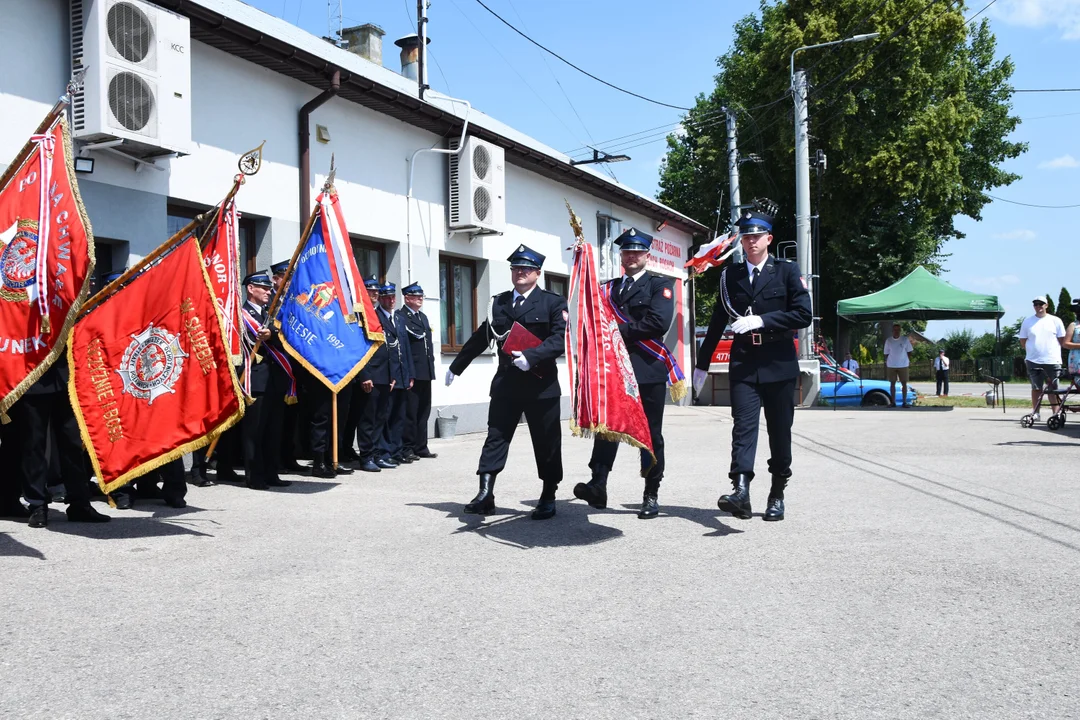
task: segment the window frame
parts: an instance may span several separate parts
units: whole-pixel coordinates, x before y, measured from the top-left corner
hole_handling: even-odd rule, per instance
[[[246,251],[247,257],[246,269],[240,275],[245,276],[255,273],[258,269],[258,244],[256,236],[256,222],[254,218],[244,217],[242,214],[239,224],[240,231],[246,234],[245,247],[240,248],[242,253]],[[211,207],[200,208],[196,206],[184,205],[169,203],[166,211],[167,217],[177,217],[192,220],[200,214],[215,209]]]
[[[457,327],[456,320],[453,315],[454,309],[452,298],[454,294],[452,285],[453,281],[452,267],[456,265],[470,268],[472,273],[472,304],[474,311],[474,326],[465,335],[467,340],[476,330],[479,324],[478,288],[479,280],[477,263],[475,259],[466,258],[440,253],[439,258],[440,290],[444,263],[446,267],[447,289],[444,297],[440,297],[440,301],[445,309],[446,315],[446,328],[440,327],[440,344],[442,353],[451,354],[459,353],[464,345],[459,345],[454,342]],[[449,345],[441,342],[444,329],[450,341]]]
[[[556,293],[568,300],[570,277],[556,273],[550,273],[544,272],[545,290]],[[552,280],[563,284],[564,292],[560,292],[552,288]]]
[[[354,258],[358,254],[358,250],[365,250],[372,251],[378,254],[379,261],[378,278],[379,282],[385,282],[387,270],[386,249],[386,244],[379,242],[360,236],[349,234],[350,241],[354,254]],[[361,270],[361,277],[366,280],[366,271]]]

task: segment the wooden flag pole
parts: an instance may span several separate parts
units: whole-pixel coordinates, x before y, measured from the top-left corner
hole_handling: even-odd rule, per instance
[[[336,472],[338,466],[338,408],[337,403],[338,395],[335,391],[332,396],[332,465]]]

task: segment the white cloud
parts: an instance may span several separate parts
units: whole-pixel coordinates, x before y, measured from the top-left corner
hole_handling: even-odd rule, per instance
[[[1032,241],[1037,237],[1034,231],[1027,229],[1018,229],[1012,231],[996,234],[992,237],[996,239],[1011,240],[1020,240],[1028,242]]]
[[[1015,275],[1009,274],[1004,275],[983,277],[975,277],[970,280],[970,285],[976,287],[988,289],[997,291],[1009,286],[1020,284],[1020,278]]]
[[[1062,39],[1069,40],[1080,40],[1080,0],[1001,0],[989,12],[1007,24],[1036,28],[1054,26],[1060,30]]]
[[[1051,169],[1074,168],[1080,167],[1080,162],[1070,154],[1066,154],[1048,161],[1044,161],[1038,165],[1038,169]]]

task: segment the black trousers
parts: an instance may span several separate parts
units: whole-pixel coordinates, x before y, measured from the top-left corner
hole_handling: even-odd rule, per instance
[[[241,443],[246,479],[247,483],[264,482],[278,478],[279,454],[277,447],[281,441],[283,417],[286,404],[285,399],[289,386],[288,376],[275,362],[270,368],[265,392],[256,396],[254,403],[248,406],[241,422]]]
[[[404,444],[403,435],[407,418],[407,407],[410,391],[406,389],[399,389],[395,386],[394,390],[390,392],[389,409],[386,422],[383,427],[380,441],[378,445],[381,456],[400,457],[403,453]]]
[[[89,469],[85,463],[82,442],[67,392],[26,394],[10,408],[9,413],[14,428],[20,455],[18,466],[23,496],[32,509],[48,503],[47,483],[49,471],[49,458],[47,450],[47,439],[51,425],[59,456],[60,470],[69,505],[89,502]]]
[[[19,439],[17,429],[12,422],[5,425],[0,423],[0,509],[9,508],[18,503],[22,492],[19,469],[20,463]]]
[[[300,411],[301,394],[298,386],[298,402],[294,404],[285,404],[282,413],[282,428],[280,444],[279,460],[282,464],[295,462],[302,453],[299,445],[298,430]]]
[[[333,449],[331,439],[333,424],[333,404],[336,400],[338,415],[338,446],[340,455],[343,447],[351,447],[351,438],[346,439],[347,420],[350,409],[352,390],[352,385],[348,384],[336,395],[319,381],[313,378],[313,386],[308,394],[312,405],[312,418],[310,427],[311,451],[315,457],[323,453],[327,462],[332,461]]]
[[[946,368],[945,370],[936,370],[936,395],[943,395],[942,390],[944,387],[944,395],[948,395],[949,391],[949,372]]]
[[[760,410],[764,408],[770,448],[769,474],[786,478],[791,477],[791,429],[794,416],[796,377],[778,382],[758,383],[739,381],[731,382],[731,396],[733,424],[731,469],[729,475],[732,479],[740,473],[753,477],[760,422]]]
[[[655,492],[663,478],[665,464],[664,457],[664,442],[662,431],[664,409],[667,393],[667,383],[651,383],[640,385],[641,401],[649,427],[656,460],[646,479],[646,488]],[[589,465],[594,475],[607,475],[613,467],[620,443],[596,438]],[[645,469],[651,461],[648,452],[641,450],[641,470]]]
[[[155,488],[158,481],[162,483],[161,494],[165,499],[174,500],[182,499],[186,496],[187,486],[184,477],[183,457],[173,460],[157,469],[146,474],[134,480],[116,491],[113,495],[126,494],[133,497],[141,494],[146,495],[148,490]],[[195,452],[205,454],[204,449]]]
[[[431,408],[432,388],[432,380],[415,380],[413,387],[408,393],[406,411],[406,418],[402,437],[405,452],[410,452],[417,454],[424,452],[429,452],[428,443],[428,426]]]
[[[359,425],[368,396],[363,390],[359,380],[355,379],[350,383],[351,395],[348,413],[344,423],[344,428],[341,434],[342,441],[338,453],[347,458],[356,452],[354,446],[357,437]]]
[[[380,385],[376,384],[366,398],[357,431],[358,454],[362,460],[374,460],[381,455],[380,444],[383,428],[386,426],[390,411],[391,391],[389,385]]]
[[[559,483],[563,476],[561,450],[560,397],[524,400],[515,398],[498,397],[490,399],[487,437],[481,453],[477,474],[498,473],[504,469],[510,445],[516,431],[520,419],[523,413],[529,428],[539,478],[545,482]]]

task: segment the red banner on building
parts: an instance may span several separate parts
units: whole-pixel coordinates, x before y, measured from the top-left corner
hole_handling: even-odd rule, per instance
[[[568,372],[570,377],[572,410],[570,424],[573,435],[583,437],[596,436],[606,440],[623,442],[648,452],[654,460],[641,470],[644,477],[655,462],[650,431],[641,402],[639,388],[628,353],[612,309],[603,295],[597,276],[594,249],[583,238],[579,221],[571,210],[571,220],[577,239],[574,248],[574,261],[570,283],[570,305],[576,315],[576,323],[567,323],[566,338]],[[571,332],[572,325],[576,331],[576,340]]]
[[[161,253],[155,252],[109,287],[109,296],[93,298],[75,324],[69,341],[70,393],[84,441],[103,491],[110,492],[138,476],[206,444],[237,421],[244,414],[239,385],[224,341],[225,333],[196,239],[190,236]]]
[[[0,180],[0,413],[4,413],[52,364],[63,348],[63,341],[88,290],[94,266],[92,235],[74,176],[69,132],[63,116],[51,114],[29,141]]]

